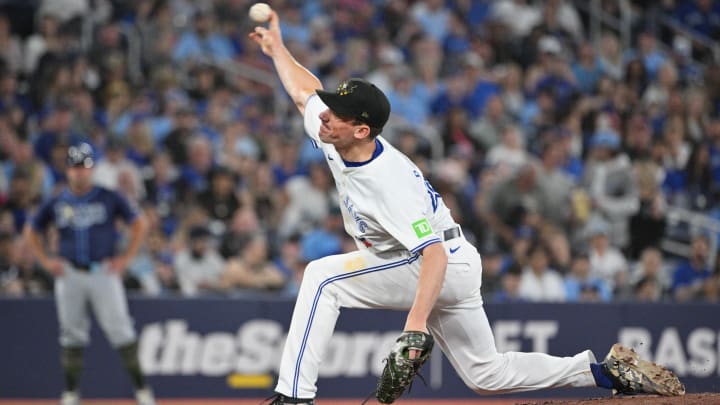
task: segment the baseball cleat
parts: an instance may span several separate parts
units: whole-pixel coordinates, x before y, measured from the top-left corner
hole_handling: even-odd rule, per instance
[[[653,362],[642,360],[634,350],[616,343],[611,348],[602,365],[603,372],[611,381],[613,385],[613,394],[655,394],[665,396],[680,396],[685,394],[685,388],[674,373],[668,369]]]
[[[273,400],[267,405],[279,405],[300,404],[313,405],[315,404],[314,399],[310,398],[303,399],[299,398],[288,397],[278,393],[270,397],[265,400]]]
[[[80,403],[80,399],[79,394],[75,391],[64,391],[61,396],[60,405],[79,405]]]

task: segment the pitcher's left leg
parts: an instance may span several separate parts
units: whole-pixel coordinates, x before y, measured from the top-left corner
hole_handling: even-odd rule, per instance
[[[479,393],[520,392],[552,387],[573,386],[596,386],[590,367],[595,361],[594,355],[589,350],[579,353],[572,357],[556,357],[541,353],[527,353],[517,352],[497,353],[493,335],[478,291],[476,295],[454,305],[440,308],[433,311],[429,320],[429,327],[437,342],[467,386]]]

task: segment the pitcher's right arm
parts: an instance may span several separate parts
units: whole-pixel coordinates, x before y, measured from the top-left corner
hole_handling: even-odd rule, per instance
[[[279,18],[276,12],[272,10],[268,28],[259,26],[248,36],[261,46],[263,53],[272,58],[275,67],[279,77],[285,89],[299,110],[301,114],[304,114],[305,104],[308,98],[317,90],[322,88],[322,84],[318,78],[296,60],[285,46],[283,42],[279,24]]]

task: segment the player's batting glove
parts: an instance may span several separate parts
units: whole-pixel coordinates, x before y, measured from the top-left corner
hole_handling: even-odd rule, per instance
[[[415,331],[404,331],[397,340],[386,361],[383,372],[379,380],[375,395],[379,402],[385,404],[391,404],[402,395],[406,388],[410,386],[416,374],[429,357],[435,341],[431,335],[423,332]],[[413,349],[420,353],[414,358],[410,358],[410,353]]]

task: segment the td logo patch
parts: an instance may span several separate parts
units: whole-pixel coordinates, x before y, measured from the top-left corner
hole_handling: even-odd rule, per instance
[[[432,234],[432,229],[430,225],[426,219],[422,219],[413,223],[412,225],[416,235],[418,238],[422,238],[431,234]]]

